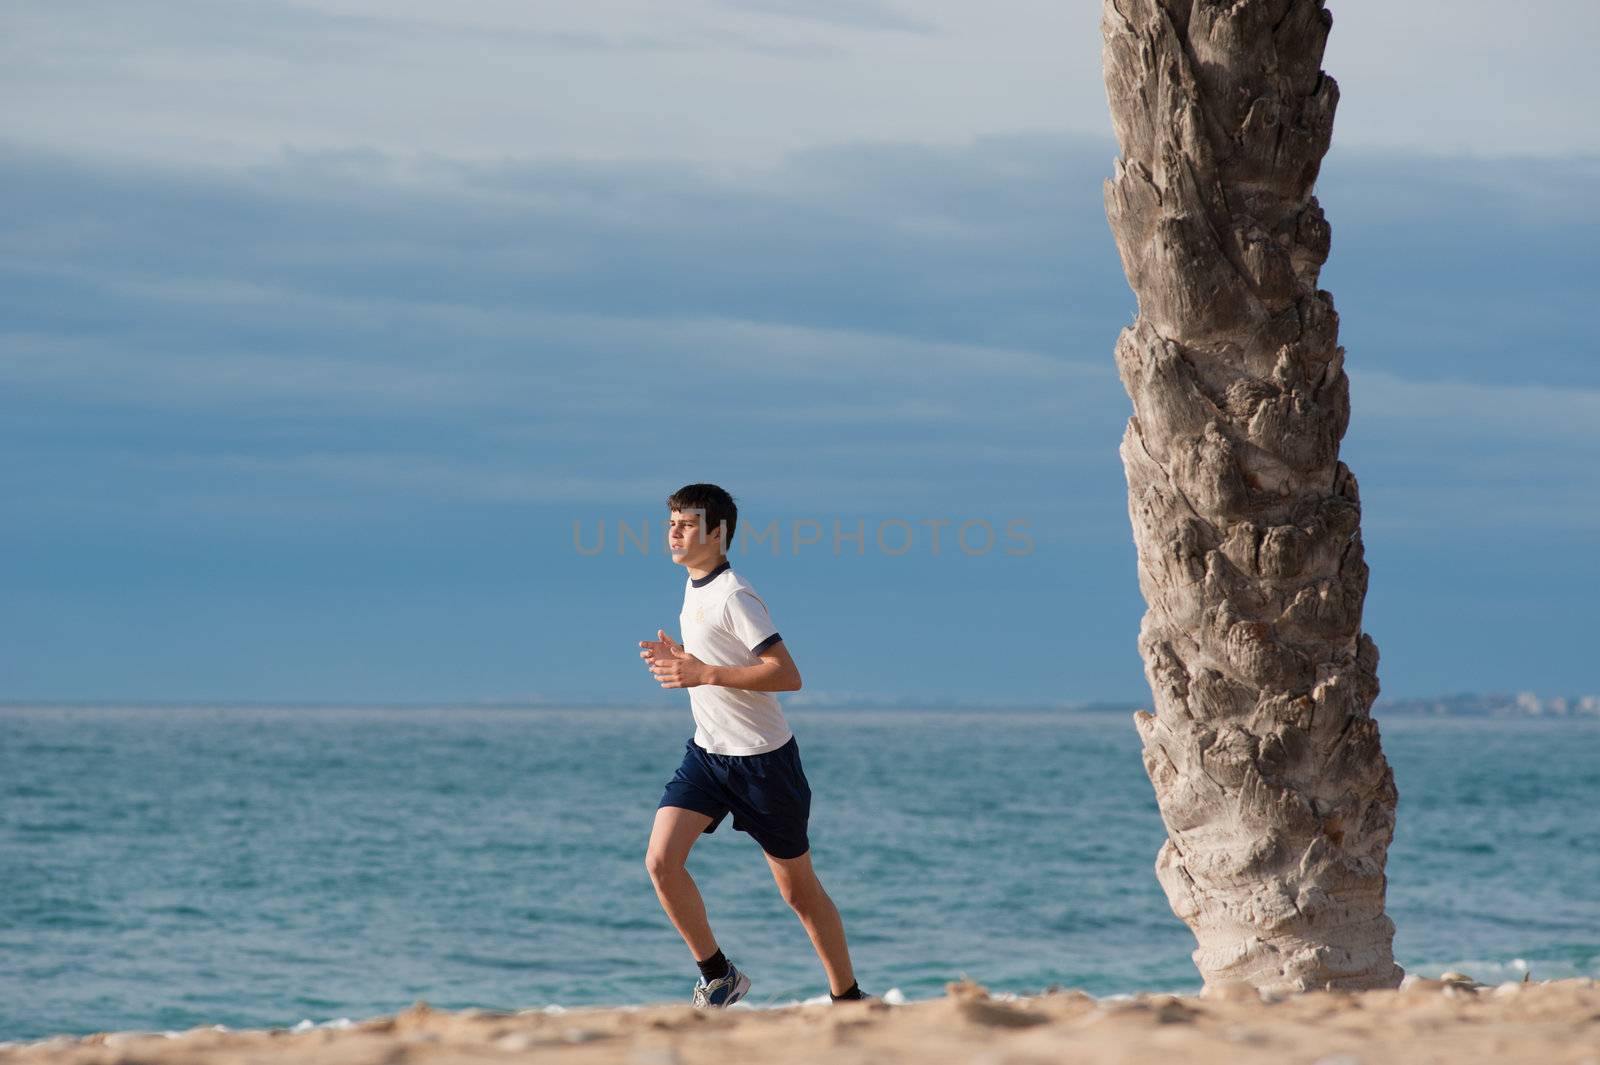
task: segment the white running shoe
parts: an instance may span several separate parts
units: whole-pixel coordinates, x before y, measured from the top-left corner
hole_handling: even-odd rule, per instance
[[[707,983],[702,976],[693,989],[693,1006],[700,1008],[717,1008],[729,1006],[743,997],[752,985],[748,977],[730,962],[727,974],[723,977]]]

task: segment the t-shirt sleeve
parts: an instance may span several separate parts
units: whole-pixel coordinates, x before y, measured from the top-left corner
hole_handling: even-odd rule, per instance
[[[727,623],[743,645],[758,655],[781,639],[762,600],[751,591],[740,589],[728,597],[725,608]]]

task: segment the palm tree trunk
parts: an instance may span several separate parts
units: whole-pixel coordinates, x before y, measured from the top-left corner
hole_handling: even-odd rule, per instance
[[[1331,231],[1311,190],[1330,140],[1338,86],[1318,69],[1332,18],[1319,0],[1103,0],[1104,74],[1121,155],[1106,186],[1106,210],[1140,314],[1117,340],[1116,361],[1134,408],[1121,445],[1145,614],[1138,639],[1157,712],[1134,715],[1167,834],[1155,867],[1173,910],[1196,934],[1194,960],[1209,987],[1236,982],[1274,990],[1392,987],[1400,982],[1384,900],[1397,794],[1370,709],[1378,691],[1376,644],[1360,630],[1366,583],[1356,479],[1337,456],[1350,412],[1332,296],[1316,287]]]

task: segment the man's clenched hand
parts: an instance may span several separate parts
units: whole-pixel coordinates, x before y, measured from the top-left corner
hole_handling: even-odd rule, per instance
[[[711,683],[711,667],[688,652],[662,630],[658,630],[658,640],[640,642],[640,655],[663,688],[687,688]]]

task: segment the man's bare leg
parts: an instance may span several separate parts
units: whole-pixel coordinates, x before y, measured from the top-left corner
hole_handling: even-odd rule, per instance
[[[688,853],[712,819],[696,811],[671,806],[658,808],[647,851],[646,866],[662,906],[698,962],[714,956],[719,948],[710,927],[702,897],[685,867]]]
[[[841,994],[849,989],[855,981],[841,918],[834,903],[823,888],[813,869],[810,855],[809,851],[796,858],[782,860],[769,854],[765,855],[782,896],[800,919],[824,967],[832,994]]]

